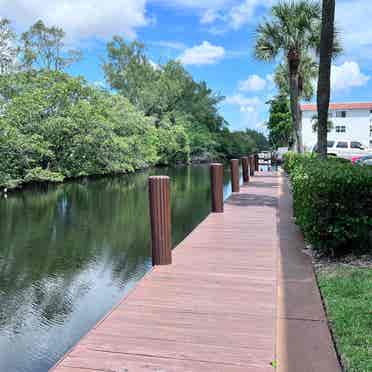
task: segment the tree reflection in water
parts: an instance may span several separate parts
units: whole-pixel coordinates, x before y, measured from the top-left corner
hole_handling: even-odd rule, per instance
[[[34,186],[0,201],[0,367],[0,371],[45,372],[108,311],[120,300],[147,271],[151,264],[147,179],[150,174],[168,174],[171,178],[172,212],[172,237],[175,245],[182,240],[210,211],[210,189],[209,168],[204,166],[165,168],[110,178],[84,179],[60,185],[44,185]],[[226,171],[225,186],[228,193],[229,175]]]

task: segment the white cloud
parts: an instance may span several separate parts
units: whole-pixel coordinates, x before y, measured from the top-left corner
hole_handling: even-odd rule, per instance
[[[273,0],[262,2],[258,0],[108,0],[104,1],[100,0],[0,0],[1,16],[9,18],[15,22],[18,29],[23,30],[41,18],[48,25],[57,25],[63,28],[67,34],[68,42],[75,42],[90,38],[97,38],[103,40],[111,38],[113,34],[122,34],[129,38],[135,38],[138,29],[147,25],[153,20],[146,13],[147,5],[153,3],[159,5],[163,5],[165,9],[171,7],[193,11],[200,17],[203,24],[213,24],[218,22],[228,28],[237,29],[253,18],[259,6],[268,7]]]
[[[230,96],[226,97],[225,102],[227,104],[238,106],[239,106],[240,112],[253,112],[257,110],[258,106],[262,103],[260,99],[257,97],[247,97],[243,95],[239,94],[237,94]]]
[[[336,24],[338,27],[340,32],[340,36],[344,49],[344,53],[349,56],[360,59],[372,59],[372,28],[369,26],[372,18],[372,8],[370,0],[353,0],[352,2],[349,0],[336,1]]]
[[[156,42],[151,42],[152,45],[157,46],[164,48],[172,49],[177,50],[182,50],[186,49],[186,45],[184,43],[175,41],[154,41]]]
[[[357,87],[365,86],[370,79],[370,76],[366,75],[362,73],[359,66],[357,62],[353,61],[347,61],[338,66],[334,65],[332,66],[331,75],[331,85],[333,90],[346,90],[350,88]]]
[[[265,90],[267,91],[271,91],[275,89],[274,76],[274,74],[268,74],[264,77],[262,77],[256,74],[252,74],[254,75],[250,75],[246,80],[238,82],[238,90],[242,92],[257,92]]]
[[[246,24],[256,19],[257,12],[260,7],[265,9],[269,9],[277,0],[264,0],[266,1],[258,0],[245,0],[239,4],[232,7],[228,13],[227,22],[230,28],[234,30],[238,30],[239,29]]]
[[[229,30],[237,30],[249,22],[256,20],[257,12],[259,8],[269,8],[274,1],[272,0],[266,0],[263,2],[259,0],[245,0],[241,1],[235,1],[231,6],[225,7],[218,7],[214,6],[206,11],[201,18],[201,24],[210,24],[218,22],[217,26],[211,28],[211,32],[215,34],[222,34]]]
[[[237,116],[231,123],[235,131],[236,130],[241,130],[247,128],[258,129],[263,121],[263,117],[262,117],[264,106],[262,100],[258,97],[247,97],[241,94],[236,94],[226,97],[225,104],[229,105],[238,106],[239,110],[238,118]]]
[[[200,20],[201,24],[210,24],[214,22],[218,19],[220,18],[220,16],[217,11],[213,9],[208,9],[210,10],[205,11],[202,16]]]
[[[238,5],[231,8],[229,15],[229,23],[231,27],[235,30],[239,29],[239,28],[245,24],[251,19],[255,12],[257,5],[261,2],[258,0],[245,0],[245,1]]]
[[[149,63],[154,70],[160,70],[161,68],[159,64],[155,62],[150,59],[149,62]]]
[[[238,88],[239,90],[244,92],[255,91],[261,91],[266,88],[267,82],[267,81],[259,76],[255,74],[254,75],[250,75],[245,81],[241,81]]]
[[[266,80],[269,85],[273,85],[275,84],[274,77],[275,79],[274,73],[270,73],[272,74],[267,74],[266,76]]]
[[[179,58],[178,58],[181,63],[185,65],[207,65],[214,64],[220,61],[225,55],[225,49],[222,47],[213,45],[207,41],[205,41],[201,44],[185,50]]]
[[[41,18],[48,25],[58,25],[66,31],[68,39],[73,41],[85,39],[91,37],[102,39],[109,39],[114,33],[119,33],[123,34],[127,37],[132,38],[136,36],[136,30],[148,24],[149,20],[146,16],[146,0],[48,0],[0,0],[0,6],[2,15],[14,21],[19,28],[27,28]]]
[[[237,30],[252,20],[254,20],[259,7],[268,8],[273,4],[275,0],[203,0],[149,0],[155,3],[170,7],[176,7],[182,9],[188,9],[195,10],[200,14],[200,24],[209,25],[219,21],[219,26],[210,30],[216,34],[225,32],[229,29]]]
[[[220,9],[224,7],[229,6],[235,1],[233,0],[152,0],[152,2],[165,5],[166,6],[170,6],[180,8],[189,8],[205,10],[210,9]]]
[[[102,80],[98,80],[93,82],[93,86],[99,88],[106,88],[106,82]]]

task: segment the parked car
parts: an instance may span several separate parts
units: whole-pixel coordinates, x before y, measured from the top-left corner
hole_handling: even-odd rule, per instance
[[[369,155],[368,155],[361,157],[355,161],[355,164],[361,165],[365,165],[372,166],[372,154],[371,154]]]
[[[357,141],[343,140],[329,140],[327,143],[327,151],[328,155],[335,156],[351,160],[355,157],[361,157],[367,155],[372,154],[372,150],[364,147],[363,144]],[[317,146],[315,146],[313,151],[316,151]]]
[[[353,156],[351,160],[352,164],[354,164],[363,156],[359,155],[356,155],[358,156]]]

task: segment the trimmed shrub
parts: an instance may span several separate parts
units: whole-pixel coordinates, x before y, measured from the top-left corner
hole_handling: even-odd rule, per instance
[[[340,255],[352,252],[358,253],[372,251],[372,167],[353,166],[350,162],[346,163],[335,158],[322,161],[315,156],[307,156],[290,153],[285,158],[285,168],[289,175],[292,183],[294,202],[294,213],[298,224],[301,228],[307,241],[312,244],[315,250],[328,255]]]

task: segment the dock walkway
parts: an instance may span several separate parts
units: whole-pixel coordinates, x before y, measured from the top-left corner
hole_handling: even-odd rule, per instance
[[[321,372],[339,371],[338,364],[325,321],[320,324],[321,333],[313,332],[314,337],[320,334],[326,338],[315,345],[311,358],[319,360],[316,368],[288,360],[297,357],[285,347],[277,348],[277,340],[296,347],[296,337],[306,338],[305,334],[298,335],[293,327],[288,326],[290,311],[283,305],[283,301],[295,300],[299,293],[293,290],[295,284],[301,291],[301,283],[295,283],[282,273],[283,262],[289,270],[301,271],[301,265],[309,265],[308,261],[301,261],[292,265],[282,248],[296,233],[288,213],[288,195],[282,204],[280,200],[283,192],[283,178],[277,173],[261,173],[254,177],[251,183],[242,187],[240,193],[233,194],[226,202],[224,214],[211,214],[181,243],[173,250],[173,265],[155,267],[140,281],[132,292],[79,342],[54,368],[53,372],[109,372],[205,372],[265,372],[274,370],[278,352],[283,354],[286,366],[293,366],[292,372],[316,371]],[[321,301],[316,287],[309,288],[318,301],[314,305],[323,318]],[[283,205],[285,220],[280,221],[279,204]],[[312,271],[306,266],[309,280],[315,283]],[[326,356],[322,358],[322,341],[327,347]],[[322,369],[322,360],[326,363],[327,369]],[[299,327],[300,332],[306,332],[306,327]],[[283,261],[280,256],[283,251],[286,257]],[[281,371],[291,371],[283,365]],[[284,334],[276,335],[277,329]],[[297,309],[297,316],[303,308]],[[285,221],[290,228],[284,226]]]

